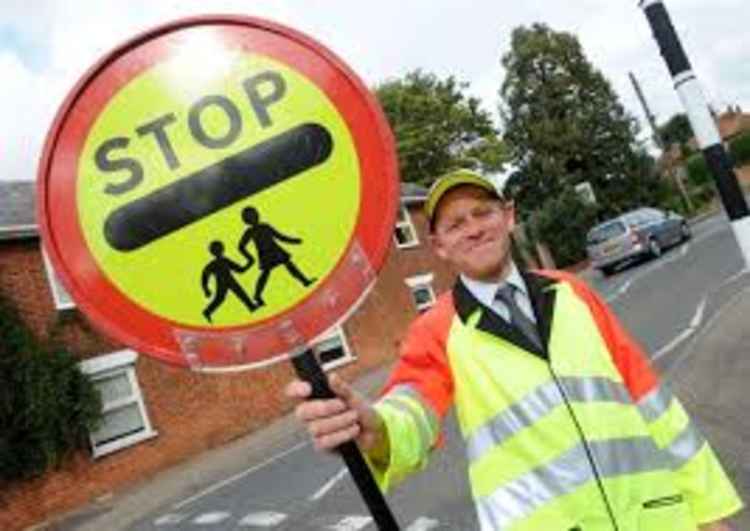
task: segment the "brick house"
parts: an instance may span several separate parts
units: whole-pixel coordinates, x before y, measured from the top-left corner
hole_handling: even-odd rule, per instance
[[[15,304],[36,335],[43,340],[55,337],[81,358],[80,368],[91,376],[103,396],[104,424],[90,436],[90,446],[42,477],[13,485],[0,493],[0,529],[21,529],[75,508],[137,480],[145,478],[211,448],[256,430],[290,410],[292,405],[284,399],[282,389],[293,373],[288,362],[258,370],[235,374],[205,375],[164,365],[112,341],[99,334],[64,291],[42,251],[34,217],[34,182],[0,182],[0,292]],[[403,184],[400,209],[390,254],[368,298],[343,325],[327,332],[318,340],[318,353],[325,369],[339,369],[346,378],[353,378],[394,359],[409,321],[434,302],[436,293],[449,289],[454,275],[434,259],[428,249],[426,220],[421,210],[426,191],[417,185]]]
[[[721,139],[726,144],[736,137],[745,132],[750,130],[750,114],[743,112],[740,106],[728,106],[726,110],[714,116],[714,120]],[[699,148],[697,139],[694,137],[688,141],[688,146],[696,152]]]
[[[715,123],[721,139],[728,150],[731,141],[738,136],[750,130],[750,114],[743,112],[739,105],[735,106],[730,105],[724,112],[714,115]],[[657,171],[665,178],[673,179],[675,175],[684,181],[688,177],[684,162],[683,150],[677,142],[666,148],[657,161]],[[735,168],[735,172],[741,184],[746,187],[750,187],[750,167],[746,166]],[[698,140],[693,137],[688,140],[687,145],[693,152],[699,152]]]

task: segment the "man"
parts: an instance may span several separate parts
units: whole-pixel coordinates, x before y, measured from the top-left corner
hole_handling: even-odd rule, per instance
[[[469,478],[482,530],[645,531],[729,530],[722,519],[740,510],[743,505],[710,448],[650,366],[644,354],[597,295],[574,276],[557,271],[519,272],[511,259],[509,238],[514,226],[514,208],[487,179],[472,172],[458,171],[436,180],[425,203],[435,253],[461,273],[452,292],[441,296],[435,306],[414,322],[381,398],[372,405],[334,375],[329,383],[339,399],[307,401],[299,405],[295,414],[306,424],[318,449],[329,449],[354,438],[367,457],[379,485],[385,490],[426,465],[430,451],[438,444],[439,425],[449,407],[454,404],[468,453]],[[310,387],[297,380],[287,387],[287,396],[300,399],[309,397]]]

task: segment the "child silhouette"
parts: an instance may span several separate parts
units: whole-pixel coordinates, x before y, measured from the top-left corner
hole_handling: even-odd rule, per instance
[[[252,257],[248,257],[248,262],[245,266],[241,266],[228,258],[224,256],[224,246],[221,241],[215,240],[210,243],[208,248],[214,259],[206,265],[203,270],[201,279],[202,287],[206,297],[211,297],[211,292],[209,284],[211,277],[215,277],[216,289],[213,300],[209,304],[202,312],[208,323],[212,322],[212,314],[224,301],[228,291],[233,292],[252,313],[257,307],[234,277],[234,272],[241,273],[247,271],[252,265],[254,261]]]
[[[256,284],[254,296],[255,301],[258,306],[264,305],[263,293],[271,271],[280,265],[284,265],[289,274],[305,287],[309,286],[317,280],[316,278],[309,279],[293,262],[289,253],[276,242],[279,241],[292,244],[302,244],[302,239],[284,235],[268,224],[260,222],[258,211],[253,207],[248,206],[242,210],[242,218],[248,227],[245,231],[238,245],[240,252],[249,260],[254,260],[247,250],[250,241],[254,241],[257,251],[259,266],[261,273]]]

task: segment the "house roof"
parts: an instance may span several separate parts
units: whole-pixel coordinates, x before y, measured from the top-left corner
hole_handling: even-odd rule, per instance
[[[727,140],[745,131],[750,130],[750,114],[743,113],[739,108],[728,110],[717,117],[717,125],[722,139]]]
[[[731,107],[714,118],[720,137],[724,142],[728,141],[742,133],[750,130],[750,114],[744,113],[738,105],[736,108]],[[697,138],[693,137],[688,140],[687,144],[694,150],[700,149]]]
[[[24,238],[37,235],[37,223],[35,215],[36,206],[35,181],[0,181],[0,240]]]
[[[428,191],[425,187],[414,183],[406,182],[402,182],[400,193],[402,203],[408,204],[423,203],[426,199]]]

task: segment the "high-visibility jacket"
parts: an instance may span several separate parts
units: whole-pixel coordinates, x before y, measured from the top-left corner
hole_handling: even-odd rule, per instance
[[[719,520],[741,509],[742,503],[713,452],[678,401],[652,369],[643,353],[599,297],[575,276],[560,272],[523,272],[545,348],[539,348],[476,300],[459,280],[451,293],[441,296],[434,307],[415,321],[402,347],[401,356],[376,406],[386,424],[391,452],[386,464],[370,466],[383,491],[426,465],[430,452],[438,445],[441,420],[453,403],[467,450],[469,480],[482,530],[679,531],[695,530],[698,524]]]

